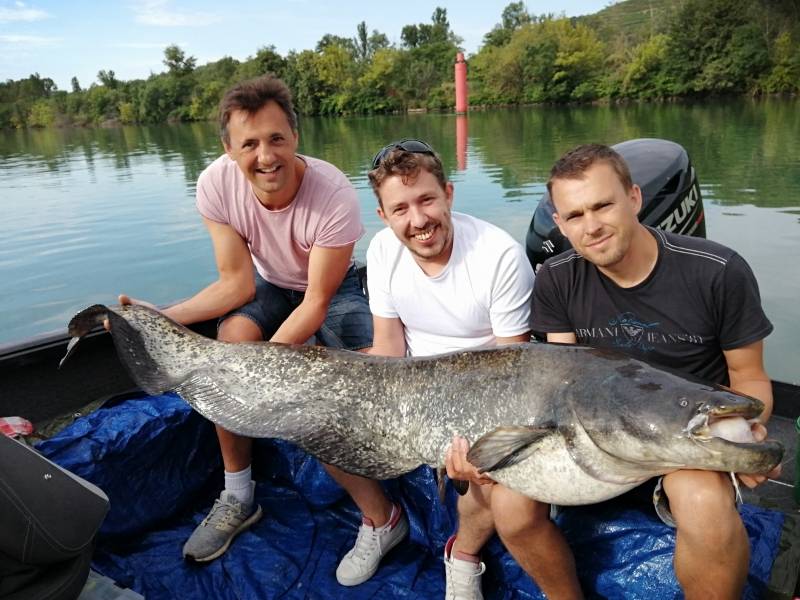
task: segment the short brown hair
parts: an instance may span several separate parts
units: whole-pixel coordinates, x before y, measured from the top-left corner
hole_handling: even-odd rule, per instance
[[[285,114],[292,130],[297,131],[297,117],[293,107],[292,95],[290,90],[282,80],[272,75],[265,75],[256,78],[240,82],[227,91],[220,102],[219,115],[220,135],[225,143],[230,143],[228,128],[231,115],[235,110],[242,110],[252,115],[269,102],[274,101],[282,110]]]
[[[547,188],[552,200],[552,186],[554,181],[558,179],[583,179],[587,170],[600,161],[612,167],[626,191],[630,190],[633,184],[629,168],[622,156],[609,146],[601,144],[586,144],[577,147],[564,154],[552,167],[547,184]]]
[[[410,152],[398,148],[393,150],[381,161],[379,165],[368,173],[368,179],[375,194],[382,206],[379,189],[383,182],[389,177],[399,175],[405,185],[410,180],[415,180],[422,169],[432,174],[443,189],[446,187],[447,181],[441,160],[436,154]]]

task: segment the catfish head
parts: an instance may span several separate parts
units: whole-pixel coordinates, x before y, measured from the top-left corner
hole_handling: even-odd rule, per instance
[[[743,473],[767,473],[779,464],[783,456],[783,446],[775,440],[754,441],[745,425],[746,435],[737,441],[719,436],[727,428],[716,426],[726,420],[751,421],[762,413],[765,405],[758,399],[666,369],[633,359],[621,360],[615,353],[611,353],[616,366],[599,381],[593,378],[592,393],[576,393],[576,388],[566,395],[572,414],[568,426],[582,429],[594,445],[606,454],[626,463],[635,464],[656,474],[685,468]]]

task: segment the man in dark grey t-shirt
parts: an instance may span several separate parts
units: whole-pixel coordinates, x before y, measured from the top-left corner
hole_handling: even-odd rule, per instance
[[[633,184],[625,161],[610,147],[592,144],[578,147],[562,157],[552,169],[548,187],[556,209],[555,222],[574,248],[545,262],[537,274],[534,290],[532,331],[546,333],[548,342],[579,343],[615,349],[719,383],[762,400],[766,408],[752,428],[755,439],[764,439],[772,405],[771,383],[763,367],[763,340],[773,329],[762,310],[756,281],[746,262],[734,251],[710,241],[661,232],[642,225],[637,218],[642,202],[640,187]],[[656,493],[663,489],[670,509],[661,518],[677,527],[674,569],[687,598],[739,598],[746,580],[749,558],[748,538],[736,507],[732,482],[726,473],[683,470],[665,475]],[[766,480],[766,475],[738,474],[739,479],[751,488]]]

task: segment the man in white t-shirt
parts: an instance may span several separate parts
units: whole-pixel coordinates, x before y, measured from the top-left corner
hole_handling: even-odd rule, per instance
[[[282,80],[267,75],[239,83],[226,92],[220,104],[220,130],[225,153],[202,172],[197,183],[197,207],[212,239],[219,279],[189,299],[164,310],[165,314],[183,325],[220,317],[217,338],[227,342],[270,341],[301,344],[313,337],[323,345],[354,350],[370,347],[372,338],[372,319],[352,258],[353,247],[364,232],[356,192],[342,171],[325,161],[297,154],[299,136],[290,92]],[[208,562],[225,553],[236,535],[260,519],[262,511],[254,496],[255,485],[251,478],[251,440],[216,427],[223,459],[225,488],[182,549],[185,557],[195,562]],[[378,486],[374,481],[350,476],[326,464],[327,471],[353,495],[350,486],[360,483],[368,490]],[[365,514],[377,515],[380,509],[361,502],[357,494],[353,498]],[[130,302],[125,295],[119,301]]]
[[[452,213],[453,185],[446,180],[441,161],[429,145],[418,140],[404,140],[387,145],[376,155],[368,178],[379,200],[378,214],[388,227],[374,236],[367,253],[369,299],[373,317],[374,339],[371,353],[394,356],[424,356],[453,351],[529,341],[530,300],[535,276],[521,246],[501,229],[465,214]],[[495,531],[524,570],[533,577],[549,598],[580,597],[573,559],[564,538],[549,518],[549,507],[508,489],[476,471],[466,460],[467,440],[456,438],[448,454],[447,471],[452,478],[470,481],[469,491],[458,500],[459,526],[444,548],[447,597],[462,600],[482,599],[480,577],[485,568],[477,554]]]

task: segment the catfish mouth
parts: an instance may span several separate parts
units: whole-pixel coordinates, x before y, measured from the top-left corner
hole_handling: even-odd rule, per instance
[[[783,459],[784,449],[780,442],[773,440],[755,441],[751,431],[752,421],[762,413],[764,407],[761,401],[752,397],[727,394],[723,397],[716,398],[699,406],[695,416],[691,418],[683,432],[693,444],[709,453],[709,457],[717,457],[702,468],[713,470],[741,473],[768,473]]]
[[[747,445],[747,443],[730,441],[712,434],[711,427],[715,422],[730,418],[741,418],[747,421],[754,419],[763,412],[764,406],[760,400],[747,396],[735,396],[724,399],[727,401],[711,403],[706,402],[699,406],[697,412],[690,420],[684,430],[685,434],[693,440],[700,441],[719,440],[729,444],[742,445]]]

